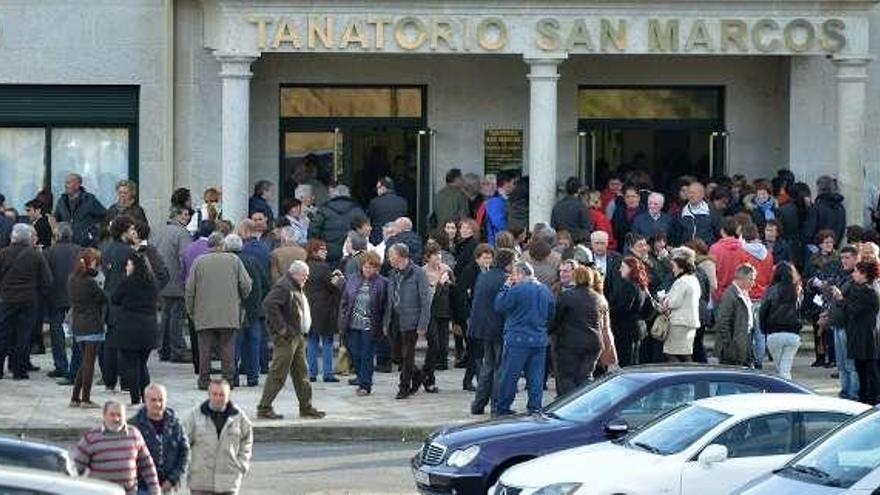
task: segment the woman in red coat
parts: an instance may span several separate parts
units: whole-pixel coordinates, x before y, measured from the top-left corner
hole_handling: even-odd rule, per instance
[[[617,246],[617,242],[614,235],[611,223],[601,207],[601,193],[598,191],[588,191],[584,197],[584,202],[588,208],[591,222],[593,229],[606,232],[609,238],[608,249],[612,250],[616,250]]]

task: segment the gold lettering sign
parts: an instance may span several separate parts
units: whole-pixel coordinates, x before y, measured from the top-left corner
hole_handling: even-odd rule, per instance
[[[404,17],[396,22],[394,30],[395,39],[399,47],[405,50],[417,50],[424,44],[427,37],[425,25],[419,18],[413,17]],[[411,38],[407,32],[407,28],[413,29],[415,33],[415,37]]]
[[[485,173],[497,173],[503,170],[521,170],[523,162],[523,129],[486,129],[484,137],[484,165]]]
[[[507,43],[507,29],[505,24],[501,19],[495,18],[489,18],[481,21],[477,28],[477,37],[479,45],[484,49],[488,51],[494,51],[503,48]],[[493,29],[498,32],[494,39],[489,35]]]
[[[668,20],[664,25],[663,21],[655,19],[650,19],[648,23],[649,29],[648,39],[650,52],[677,52],[679,49],[679,20]]]

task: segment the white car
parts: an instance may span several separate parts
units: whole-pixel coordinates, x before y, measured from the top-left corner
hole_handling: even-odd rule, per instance
[[[125,490],[120,486],[101,481],[84,478],[77,478],[40,470],[2,467],[0,471],[0,494],[29,495],[125,495]]]
[[[836,398],[794,394],[743,394],[704,399],[678,408],[648,424],[642,429],[618,441],[608,442],[557,452],[511,468],[502,475],[489,494],[500,495],[688,495],[725,494],[754,478],[781,466],[801,449],[829,430],[868,409],[867,405]]]

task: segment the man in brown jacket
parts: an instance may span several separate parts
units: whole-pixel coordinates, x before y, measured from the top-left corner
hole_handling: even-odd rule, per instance
[[[185,296],[187,313],[193,320],[198,340],[199,360],[199,370],[198,387],[203,390],[207,390],[210,380],[211,358],[212,347],[216,344],[220,347],[222,376],[232,384],[235,369],[234,352],[235,330],[241,326],[242,318],[241,302],[249,295],[252,288],[252,280],[240,259],[233,253],[224,252],[224,234],[215,231],[208,237],[207,244],[210,252],[196,258],[186,282]]]
[[[307,257],[306,250],[295,242],[295,238],[296,234],[293,228],[288,226],[280,230],[280,245],[271,252],[270,257],[270,283],[274,286],[287,272],[292,263],[297,260],[305,261]]]
[[[309,275],[309,266],[303,261],[297,260],[290,265],[286,275],[275,284],[263,302],[270,334],[274,344],[274,354],[258,408],[257,417],[263,419],[282,419],[283,415],[277,413],[273,410],[272,403],[284,385],[287,375],[291,376],[299,404],[300,417],[310,419],[319,419],[324,417],[325,413],[314,408],[311,403],[312,392],[308,377],[308,370],[305,351],[305,336],[311,325],[311,315],[308,300],[303,290]]]

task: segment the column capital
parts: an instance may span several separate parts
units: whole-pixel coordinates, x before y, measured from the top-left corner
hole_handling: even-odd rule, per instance
[[[258,54],[235,52],[226,52],[214,51],[215,58],[221,63],[220,77],[234,79],[250,79],[253,75],[250,69],[250,65],[259,58]]]
[[[557,69],[558,66],[567,59],[568,55],[565,53],[550,53],[532,56],[528,55],[524,56],[524,61],[530,66],[530,72],[526,75],[530,81],[554,81],[558,80],[559,76]]]

